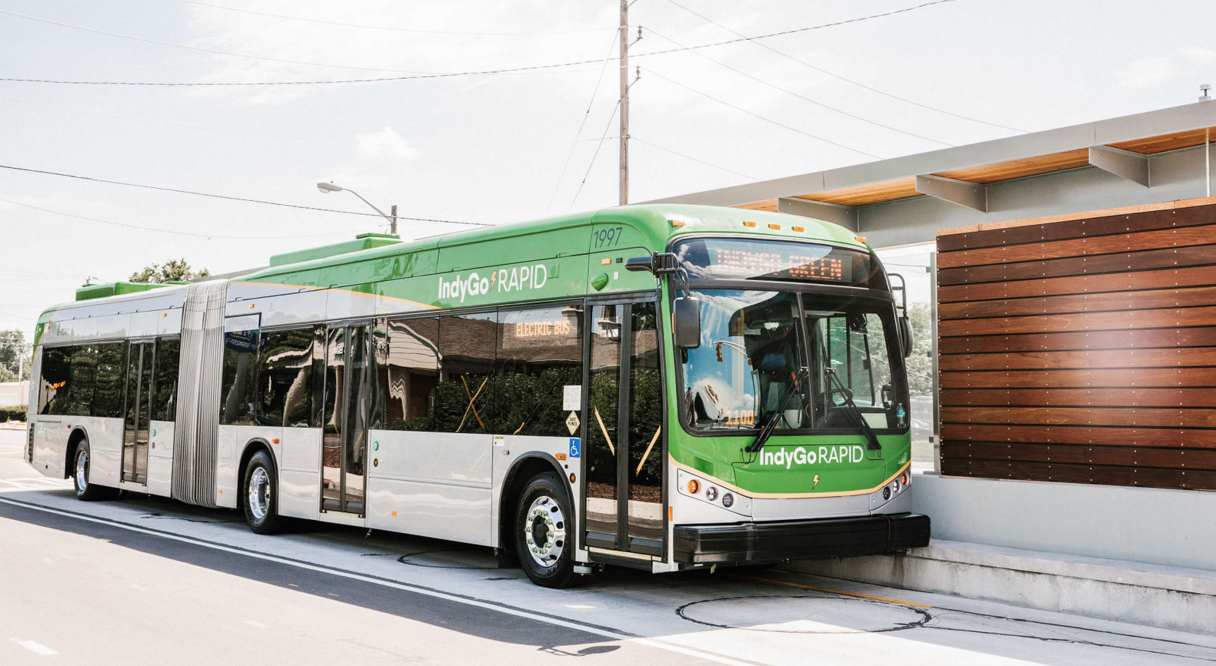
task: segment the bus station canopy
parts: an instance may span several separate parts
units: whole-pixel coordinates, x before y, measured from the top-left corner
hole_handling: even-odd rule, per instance
[[[649,203],[682,203],[716,205],[797,214],[838,223],[869,236],[871,244],[891,246],[932,240],[936,229],[1210,196],[1210,158],[1204,149],[1216,133],[1216,103],[1200,102],[1181,106],[861,164],[665,198]]]

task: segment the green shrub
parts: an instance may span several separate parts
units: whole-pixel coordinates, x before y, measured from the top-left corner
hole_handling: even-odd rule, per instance
[[[19,421],[24,422],[26,418],[27,405],[19,405],[17,406],[0,406],[0,423],[8,421]]]

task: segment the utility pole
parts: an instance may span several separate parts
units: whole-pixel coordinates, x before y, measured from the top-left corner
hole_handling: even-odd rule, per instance
[[[393,204],[391,208],[391,222],[390,233],[393,235],[397,235],[397,205]]]
[[[619,205],[623,206],[628,204],[628,136],[629,104],[628,93],[629,89],[628,74],[628,14],[629,0],[621,0],[619,37],[620,47],[620,94],[619,179]]]

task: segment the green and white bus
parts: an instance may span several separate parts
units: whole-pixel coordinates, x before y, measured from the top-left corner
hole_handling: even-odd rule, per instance
[[[727,208],[652,205],[626,207],[407,242],[381,235],[270,257],[270,267],[238,277],[177,285],[107,284],[78,289],[76,301],[46,310],[37,323],[26,459],[44,475],[73,479],[80,499],[107,498],[121,488],[203,506],[241,509],[254,532],[274,533],[295,517],[493,547],[501,562],[518,562],[535,583],[559,588],[609,563],[664,572],[707,566],[888,553],[928,544],[929,517],[911,513],[909,405],[904,359],[912,339],[889,276],[865,241],[842,227],[802,217]]]

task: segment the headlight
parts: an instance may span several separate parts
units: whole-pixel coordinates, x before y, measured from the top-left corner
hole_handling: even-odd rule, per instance
[[[725,493],[722,497],[722,502],[723,506],[728,508],[732,506],[734,502],[734,496],[730,493]]]
[[[714,487],[711,486],[706,489],[706,497],[709,501],[713,501],[717,498],[718,490]]]

